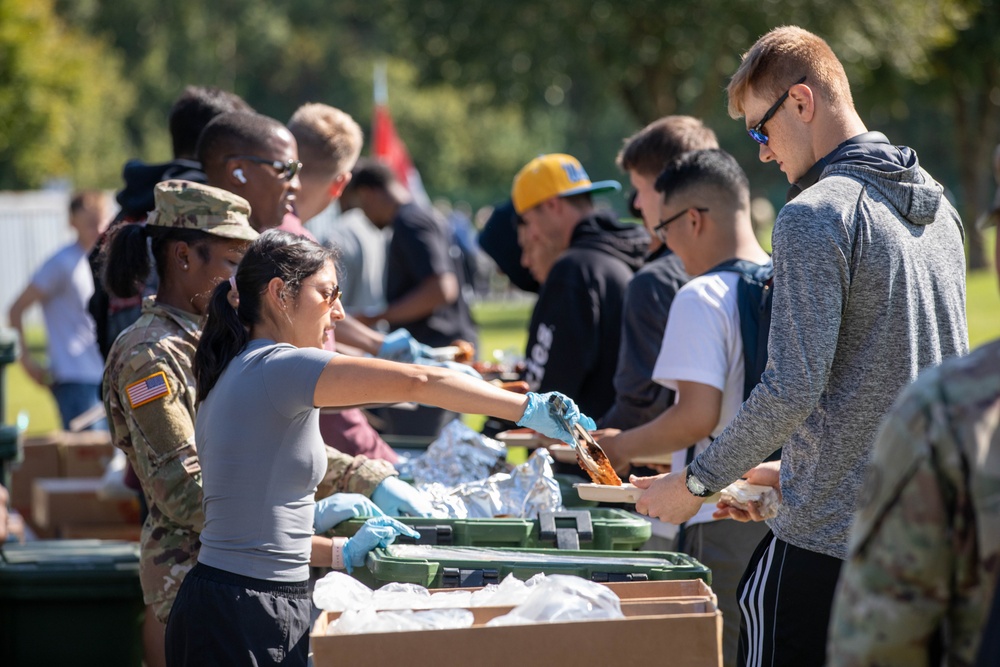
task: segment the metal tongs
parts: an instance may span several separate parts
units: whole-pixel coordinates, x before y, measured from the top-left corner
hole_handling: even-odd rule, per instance
[[[566,417],[567,406],[560,396],[554,395],[549,398],[550,414],[556,419],[560,421],[563,426],[573,437],[572,445],[580,465],[588,474],[595,483],[621,486],[621,480],[614,471],[606,454],[585,428],[578,423],[571,424]]]

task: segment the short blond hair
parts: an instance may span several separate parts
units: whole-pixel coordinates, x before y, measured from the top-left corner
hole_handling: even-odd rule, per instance
[[[750,88],[760,97],[777,99],[783,92],[804,76],[808,85],[829,104],[836,107],[846,105],[853,108],[853,100],[848,79],[841,63],[825,40],[810,32],[795,26],[785,26],[776,28],[763,36],[743,55],[741,64],[727,86],[729,116],[735,119],[745,116],[744,101]]]
[[[350,172],[359,158],[363,142],[363,133],[360,127],[349,114],[328,105],[317,103],[309,103],[300,107],[293,115],[288,123],[288,127],[298,143],[299,155],[308,170],[324,173],[332,178]]]

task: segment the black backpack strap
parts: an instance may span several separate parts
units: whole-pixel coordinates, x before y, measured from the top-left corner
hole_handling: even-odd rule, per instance
[[[740,330],[744,353],[744,368],[745,372],[743,400],[747,399],[754,387],[758,384],[767,362],[767,333],[770,327],[771,311],[770,307],[773,284],[773,264],[769,262],[763,265],[739,259],[732,259],[718,265],[707,273],[731,272],[740,275],[741,279],[737,287],[737,303],[740,316]]]
[[[768,358],[768,337],[770,329],[774,268],[771,262],[762,265],[739,259],[733,259],[722,263],[712,269],[708,273],[730,272],[739,274],[741,278],[737,287],[737,303],[740,316],[740,331],[744,352],[744,377],[743,400],[745,401],[758,383],[766,367]],[[781,459],[781,452],[780,448],[764,460],[768,461]]]

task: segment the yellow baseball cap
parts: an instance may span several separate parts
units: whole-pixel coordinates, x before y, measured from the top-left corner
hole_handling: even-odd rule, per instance
[[[620,191],[621,184],[612,180],[592,182],[580,163],[576,158],[565,154],[547,154],[537,157],[520,170],[514,179],[512,190],[512,198],[515,210],[519,215],[553,197],[563,197],[592,192],[611,191]]]

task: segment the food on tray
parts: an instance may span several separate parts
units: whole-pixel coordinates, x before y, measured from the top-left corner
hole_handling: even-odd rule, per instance
[[[499,387],[502,389],[520,394],[527,394],[530,389],[527,382],[518,380],[520,381],[499,382]]]
[[[454,361],[461,363],[470,363],[474,361],[476,352],[474,345],[467,341],[459,339],[452,342],[452,346],[458,348],[454,356]]]
[[[608,458],[596,443],[588,443],[584,446],[582,442],[577,448],[578,457],[581,461],[580,465],[588,474],[595,483],[612,486],[621,486],[622,482],[620,478],[612,467]],[[583,450],[587,450],[587,455],[595,465],[592,466],[583,462]]]

